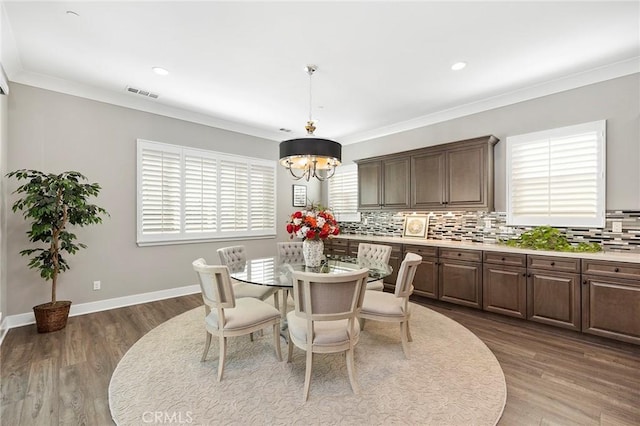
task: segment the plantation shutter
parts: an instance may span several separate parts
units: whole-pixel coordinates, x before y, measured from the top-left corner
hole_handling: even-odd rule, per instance
[[[508,184],[508,204],[507,219],[509,224],[520,225],[585,226],[604,226],[605,202],[605,125],[602,121],[507,138]]]
[[[242,162],[230,160],[220,160],[220,179],[219,183],[220,199],[220,232],[239,231],[243,231],[249,228],[248,212],[249,196],[249,168],[247,162]]]
[[[141,178],[140,192],[139,196],[140,202],[139,209],[141,210],[140,223],[141,232],[148,235],[161,234],[176,234],[180,232],[181,177],[180,164],[181,156],[178,150],[159,149],[152,146],[149,146],[141,149],[139,156],[141,160],[139,165]]]
[[[358,182],[357,165],[352,165],[342,166],[336,170],[335,174],[328,182],[328,194],[329,208],[332,210],[337,221],[359,221],[360,217],[358,210]]]
[[[272,230],[275,232],[274,225],[276,221],[276,216],[275,207],[276,203],[275,180],[275,171],[272,167],[254,164],[250,169],[250,192],[249,196],[250,212],[250,230]]]
[[[185,158],[185,233],[200,232],[213,232],[217,231],[217,160],[194,153],[186,153]]]
[[[274,236],[276,232],[276,162],[249,157],[237,156],[142,140],[138,140],[138,211],[137,244],[142,245],[235,238],[241,239]]]

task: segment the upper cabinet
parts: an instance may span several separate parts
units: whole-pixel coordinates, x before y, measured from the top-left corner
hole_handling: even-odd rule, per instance
[[[380,157],[357,160],[359,172],[359,209],[366,210],[385,208],[390,209],[451,210],[493,210],[493,147],[499,140],[493,136],[486,136]]]
[[[409,189],[410,171],[410,161],[409,157],[387,157],[389,158],[358,162],[358,174],[359,208],[364,210],[381,209],[398,209],[409,208],[410,204],[410,193]]]

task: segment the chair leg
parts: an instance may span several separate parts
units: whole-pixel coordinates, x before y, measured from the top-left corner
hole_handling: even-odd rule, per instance
[[[212,336],[207,330],[206,335],[206,337],[204,351],[201,360],[201,362],[204,362],[208,353],[209,350],[212,337]]]
[[[346,350],[346,361],[348,374],[351,386],[354,393],[357,394],[359,393],[359,388],[355,376],[354,353],[353,348]]]
[[[365,325],[365,319],[363,318],[358,318],[360,327],[360,330],[363,330]]]
[[[290,331],[288,331],[288,354],[287,361],[289,364],[292,360],[293,346],[295,344],[293,344]]]
[[[281,349],[280,342],[280,327],[279,323],[275,323],[273,326],[274,343],[276,352],[276,354],[278,361],[282,361]]]
[[[306,357],[305,381],[303,395],[303,400],[306,402],[308,398],[312,368],[313,360],[313,353],[311,349],[307,347]]]
[[[405,322],[400,323],[401,335],[402,347],[406,358],[408,359],[410,358],[409,351],[409,346],[408,344],[409,340],[409,336],[408,321],[403,321]]]
[[[220,335],[219,342],[220,350],[219,350],[218,373],[218,381],[221,381],[223,373],[226,355],[226,348],[227,338],[222,335]]]
[[[279,296],[280,292],[279,290],[273,294],[274,302],[274,307],[278,310],[280,310]]]
[[[412,336],[410,330],[409,323],[408,319],[406,323],[407,331],[408,341],[411,342],[413,342]]]

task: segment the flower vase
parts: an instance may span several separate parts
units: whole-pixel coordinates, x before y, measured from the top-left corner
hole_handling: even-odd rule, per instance
[[[310,267],[317,267],[321,266],[322,258],[323,257],[324,245],[322,240],[313,240],[305,239],[303,242],[303,254],[305,266]]]

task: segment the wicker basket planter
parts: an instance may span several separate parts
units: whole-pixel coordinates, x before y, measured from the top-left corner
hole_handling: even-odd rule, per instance
[[[35,306],[33,308],[36,320],[37,330],[38,333],[46,333],[60,330],[66,327],[66,326],[72,301],[58,301],[54,303],[49,302]]]

